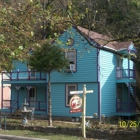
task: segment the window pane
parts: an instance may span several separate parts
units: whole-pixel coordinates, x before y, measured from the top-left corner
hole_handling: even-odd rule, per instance
[[[70,100],[72,96],[68,96],[68,103],[67,103],[69,106]]]
[[[73,51],[69,51],[71,52],[67,52],[67,57],[70,62],[74,62],[75,60],[75,52]]]
[[[76,91],[77,90],[76,85],[70,85],[68,86],[67,87],[67,93],[68,91],[67,96],[67,105],[69,105],[70,100],[73,95],[69,93],[71,92],[69,91]]]
[[[70,91],[75,91],[76,90],[76,86],[68,86],[68,95],[72,95],[70,93]]]
[[[35,89],[33,88],[32,87],[29,91],[29,96],[31,97],[35,97]]]

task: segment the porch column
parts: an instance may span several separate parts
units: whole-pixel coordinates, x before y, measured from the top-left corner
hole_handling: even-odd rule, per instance
[[[1,94],[2,92],[1,97],[1,108],[3,108],[3,88],[4,88],[2,83]]]
[[[29,92],[32,87],[33,86],[26,86],[28,91],[27,94],[27,100],[30,107],[30,101]]]
[[[48,98],[47,93],[47,83],[46,86],[46,115],[48,115],[48,110],[47,105],[48,107],[48,103],[47,96]]]
[[[17,91],[17,107],[19,110],[19,92],[20,86],[15,86],[15,87]]]
[[[130,83],[128,83],[128,112],[130,112]]]
[[[130,60],[128,58],[128,78],[130,78]]]
[[[136,112],[136,82],[134,85],[134,102],[135,100],[134,105],[134,109]]]

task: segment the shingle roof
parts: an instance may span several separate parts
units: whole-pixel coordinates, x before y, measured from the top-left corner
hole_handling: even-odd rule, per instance
[[[115,50],[127,49],[130,45],[132,42],[130,41],[126,42],[122,42],[114,43],[113,46],[117,49]]]
[[[102,34],[96,33],[98,32],[91,31],[82,27],[79,26],[77,27],[79,31],[80,31],[91,38],[92,39],[100,45],[102,46],[106,46],[112,49],[119,50],[123,49],[127,49],[131,43],[131,41],[127,42],[120,42],[112,41],[114,42],[110,41],[113,39],[108,37],[108,36]]]

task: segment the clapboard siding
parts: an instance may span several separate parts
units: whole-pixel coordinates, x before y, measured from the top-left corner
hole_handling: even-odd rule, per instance
[[[66,43],[68,38],[70,37],[74,38],[74,43],[72,47],[70,47],[65,45],[61,46],[66,49],[69,49],[74,48],[76,50],[77,54],[77,64],[76,68],[77,68],[76,72],[72,73],[63,72],[59,73],[55,71],[56,72],[52,72],[51,76],[52,82],[86,82],[97,82],[97,49],[92,47],[87,43],[86,42],[75,30],[75,29],[72,28],[70,31],[74,33],[72,35],[70,32],[66,32],[59,38],[63,43],[64,44]]]
[[[82,113],[69,113],[70,109],[70,107],[66,107],[65,102],[65,89],[66,91],[65,86],[65,84],[52,84],[52,113],[53,116],[65,116],[78,117],[82,116]],[[74,83],[72,84],[77,84],[78,88],[78,90],[83,90],[83,85],[86,84],[87,90],[94,90],[94,92],[92,93],[87,94],[86,103],[86,116],[92,116],[92,118],[94,113],[98,113],[98,84],[96,83]]]
[[[101,115],[104,114],[105,114],[106,117],[115,115],[116,109],[116,55],[112,53],[104,51],[100,51],[100,71],[99,75],[100,73],[101,90]]]
[[[28,67],[27,69],[27,64],[25,63],[23,63],[19,61],[13,61],[13,63],[14,67],[16,68],[11,71],[18,71],[16,70],[23,71],[27,71]]]

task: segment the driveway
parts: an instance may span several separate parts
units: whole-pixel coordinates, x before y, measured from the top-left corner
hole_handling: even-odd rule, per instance
[[[23,137],[19,136],[7,135],[0,134],[0,140],[50,140],[48,139],[41,139],[37,138]]]

